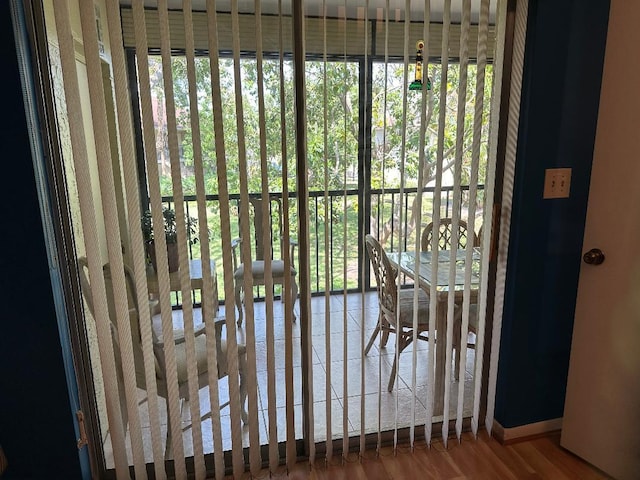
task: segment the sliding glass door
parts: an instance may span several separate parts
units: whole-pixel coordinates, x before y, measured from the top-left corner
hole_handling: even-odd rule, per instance
[[[273,472],[305,455],[311,460],[356,456],[387,443],[432,441],[435,425],[445,440],[449,429],[478,428],[486,298],[488,246],[499,91],[499,32],[506,12],[493,1],[395,2],[306,2],[300,10],[290,2],[131,2],[106,0],[93,6],[66,0],[47,3],[48,34],[73,223],[96,392],[95,421],[99,423],[103,452],[100,467],[124,478],[131,468],[140,479],[152,468],[156,477],[253,472],[267,464]],[[388,311],[372,245],[395,266],[392,274],[394,307]]]

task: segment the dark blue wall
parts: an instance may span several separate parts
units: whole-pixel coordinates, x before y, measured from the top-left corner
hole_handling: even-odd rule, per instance
[[[0,4],[0,57],[2,65],[0,80],[0,141],[3,172],[0,176],[0,190],[3,200],[0,240],[0,442],[8,458],[9,467],[3,479],[81,479],[80,463],[62,354],[34,175],[10,13],[9,2],[3,0]]]
[[[610,0],[530,0],[512,215],[497,391],[495,418],[506,428],[562,417],[563,413],[571,340],[599,100]],[[570,199],[542,199],[545,168],[572,167]]]

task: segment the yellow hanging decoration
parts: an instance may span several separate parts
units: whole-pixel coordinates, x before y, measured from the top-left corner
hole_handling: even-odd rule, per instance
[[[423,86],[423,57],[424,41],[420,39],[416,44],[416,48],[417,52],[416,54],[415,75],[415,80],[409,85],[409,90],[422,90]],[[427,77],[427,89],[431,90],[431,82]]]

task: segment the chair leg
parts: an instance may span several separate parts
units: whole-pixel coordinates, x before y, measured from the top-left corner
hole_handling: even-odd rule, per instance
[[[459,373],[461,357],[461,336],[460,331],[457,327],[454,333],[454,338],[455,358],[455,368],[454,375],[455,381],[459,381]]]
[[[377,324],[364,351],[364,355],[367,355],[375,340],[378,334],[382,329],[383,333],[383,343],[382,347],[386,345],[386,340],[388,337],[388,329],[382,328],[382,323],[384,319],[381,313],[379,316]]]
[[[240,382],[239,386],[240,394],[241,417],[244,425],[248,424],[248,416],[245,404],[246,404],[247,397],[246,374],[247,368],[246,355],[241,355],[239,358],[239,376]]]
[[[395,380],[397,373],[397,361],[399,357],[399,352],[397,358],[394,354],[394,360],[392,368],[388,386],[388,392],[392,392],[394,386]]]
[[[171,428],[171,424],[167,424],[167,433],[166,438],[165,453],[164,457],[166,461],[170,459],[171,452],[171,448],[170,446],[172,442]]]
[[[171,459],[172,455],[172,446],[171,448],[172,440],[172,434],[171,423],[170,410],[168,404],[168,399],[167,402],[167,430],[166,434],[165,455],[164,454],[165,460]]]
[[[172,459],[172,438],[171,421],[170,410],[168,404],[168,398],[167,401],[167,430],[165,450],[165,460]],[[183,398],[179,398],[179,410],[178,414],[180,419],[180,423],[182,423],[183,412],[186,400]],[[186,431],[186,429],[181,429],[180,432]]]
[[[119,389],[119,397],[120,409],[122,417],[123,432],[126,434],[128,426],[128,412],[125,394],[124,391],[124,382],[118,379]]]
[[[380,331],[380,325],[378,324],[375,328],[364,351],[364,355],[366,356],[367,355],[375,340],[377,336]]]
[[[460,354],[461,338],[462,316],[462,309],[460,306],[456,306],[456,311],[454,314],[455,317],[454,322],[453,343],[453,347],[455,350],[455,360],[454,377],[455,381],[459,381]]]
[[[397,355],[394,355],[394,360],[391,372],[391,374],[388,386],[388,391],[392,393],[397,373],[397,363],[403,350],[411,343],[412,338],[408,336],[403,330],[395,332],[401,336],[398,340],[398,346],[397,344],[398,351]]]
[[[388,341],[390,331],[387,324],[386,326],[385,324],[385,328],[382,328],[382,332],[381,347],[386,347],[386,345]]]
[[[243,317],[242,299],[241,296],[242,288],[241,279],[237,279],[235,286],[235,302],[238,312],[238,317],[237,324],[239,328],[242,325]]]
[[[292,276],[292,286],[291,284],[292,292],[292,302],[291,306],[292,312],[292,318],[295,323],[296,319],[295,310],[295,305],[298,295],[298,287],[295,276]]]

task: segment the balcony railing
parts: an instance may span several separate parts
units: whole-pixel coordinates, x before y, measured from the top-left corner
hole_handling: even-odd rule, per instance
[[[359,189],[335,190],[327,192],[328,203],[325,203],[325,191],[314,191],[309,193],[311,292],[317,295],[326,290],[325,275],[327,254],[329,267],[329,290],[334,293],[346,291],[352,292],[361,289],[363,281],[366,289],[372,288],[372,280],[368,268],[362,269],[362,263],[365,259],[360,239],[366,233],[373,232],[387,250],[394,251],[399,250],[397,242],[402,241],[402,250],[412,249],[415,244],[415,237],[432,218],[434,191],[433,186],[423,189],[422,206],[422,224],[417,229],[411,219],[414,201],[418,192],[417,188],[393,189],[370,189],[368,203],[362,210],[359,204],[361,196]],[[219,286],[223,283],[222,268],[222,248],[220,236],[219,195],[207,195],[208,225],[210,232],[210,254],[219,267],[217,271]],[[441,217],[449,217],[453,214],[454,187],[441,187]],[[231,232],[232,238],[239,236],[239,212],[240,194],[231,194],[230,199],[230,210],[232,218]],[[297,221],[297,193],[289,192],[289,215],[291,236],[295,238]],[[271,238],[274,258],[280,258],[280,232],[274,220]],[[479,184],[478,191],[476,221],[474,227],[477,232],[481,224],[484,186]],[[185,210],[187,215],[197,217],[196,196],[185,196]],[[460,203],[462,216],[466,219],[469,186],[462,186],[460,192],[462,199]],[[190,258],[199,258],[201,244],[197,243],[189,246]],[[167,196],[162,201],[169,207],[173,207],[174,197]],[[257,300],[264,297],[260,287],[256,287],[254,295]],[[282,201],[282,193],[274,192],[269,195],[278,201]],[[328,228],[329,243],[325,245],[325,228]],[[363,222],[362,217],[366,213],[368,220]],[[224,288],[219,288],[220,295],[224,295]],[[250,194],[251,197],[260,197],[260,194]],[[272,209],[272,216],[276,215],[276,209]],[[361,278],[361,272],[365,272],[365,278]]]

